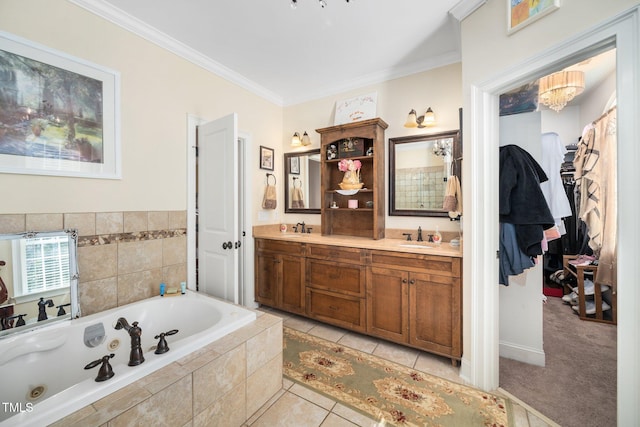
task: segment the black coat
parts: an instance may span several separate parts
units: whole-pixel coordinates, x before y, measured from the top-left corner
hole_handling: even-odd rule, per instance
[[[541,242],[544,236],[544,230],[554,226],[555,222],[539,184],[548,180],[542,168],[528,152],[516,145],[507,145],[500,148],[500,165],[499,206],[500,222],[510,223],[515,225],[518,244],[524,253],[531,256],[536,256],[542,254]]]

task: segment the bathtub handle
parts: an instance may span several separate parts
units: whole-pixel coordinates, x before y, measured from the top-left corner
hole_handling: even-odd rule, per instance
[[[45,339],[34,342],[25,343],[9,349],[4,352],[0,355],[0,367],[17,357],[32,353],[41,352],[55,349],[63,345],[66,341],[67,337],[63,335],[60,335],[47,340]]]
[[[161,333],[160,334],[155,336],[155,339],[159,339],[159,341],[156,347],[155,354],[161,354],[165,353],[169,351],[169,348],[165,338],[165,336],[168,336],[173,335],[179,332],[179,330],[178,329],[174,329],[169,331]]]

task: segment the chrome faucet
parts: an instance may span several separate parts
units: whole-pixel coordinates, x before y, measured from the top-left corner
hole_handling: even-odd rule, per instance
[[[139,365],[145,361],[143,356],[143,352],[141,346],[141,339],[142,329],[138,325],[138,321],[134,321],[130,326],[126,319],[121,317],[117,321],[114,327],[117,330],[121,329],[125,329],[129,334],[131,338],[131,345],[130,358],[128,366],[135,366]]]

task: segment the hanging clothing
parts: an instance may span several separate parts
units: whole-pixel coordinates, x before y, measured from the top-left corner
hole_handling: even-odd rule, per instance
[[[563,219],[572,215],[571,207],[563,185],[561,174],[561,170],[567,151],[562,142],[558,134],[554,132],[543,133],[541,142],[542,154],[540,165],[549,179],[540,185],[544,196],[559,232],[563,236],[566,232]]]
[[[617,109],[614,107],[585,128],[574,162],[576,168],[575,177],[580,199],[579,217],[586,223],[589,240],[589,245],[598,259],[598,270],[595,278],[597,283],[614,286],[616,282],[617,272],[617,157]]]
[[[521,274],[525,270],[534,266],[535,264],[532,258],[521,251],[517,242],[515,226],[509,223],[500,223],[499,270],[499,283],[508,287],[509,283],[508,276]]]
[[[529,256],[542,255],[542,242],[544,235],[544,230],[554,226],[555,222],[539,184],[548,179],[543,169],[528,152],[516,145],[507,145],[500,148],[499,208],[500,222],[510,223],[515,225],[517,241],[521,250]]]

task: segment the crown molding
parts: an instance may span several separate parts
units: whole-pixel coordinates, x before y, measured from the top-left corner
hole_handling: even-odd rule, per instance
[[[69,0],[70,2],[139,36],[221,77],[279,106],[284,106],[282,97],[223,65],[205,56],[193,49],[161,32],[138,19],[115,7],[98,0]]]
[[[448,12],[456,19],[460,22],[473,13],[477,9],[486,3],[487,0],[462,0]]]

